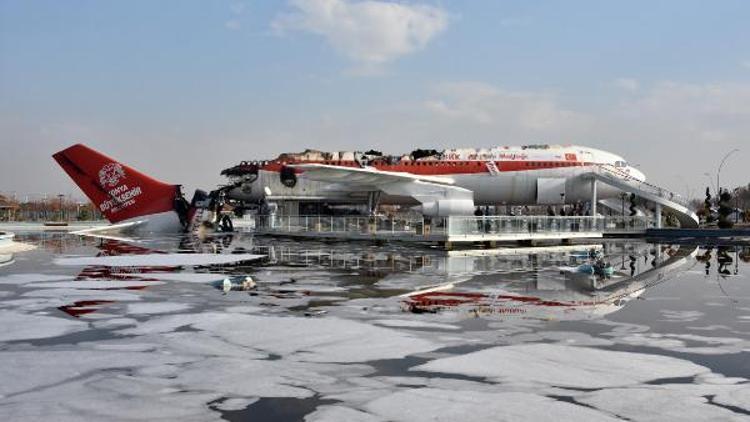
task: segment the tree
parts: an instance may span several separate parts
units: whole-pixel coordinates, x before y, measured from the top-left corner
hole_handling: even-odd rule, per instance
[[[719,193],[718,222],[718,227],[722,229],[728,229],[733,227],[733,222],[731,218],[731,215],[733,211],[733,207],[731,206],[732,196],[729,191],[725,189]]]
[[[710,223],[713,222],[713,217],[711,211],[711,200],[712,198],[710,194],[710,190],[708,186],[706,189],[706,197],[704,201],[704,213],[706,217],[705,220],[706,223]]]
[[[630,202],[629,208],[630,214],[628,215],[633,216],[637,215],[636,202],[636,195],[633,193],[631,193],[629,198]]]

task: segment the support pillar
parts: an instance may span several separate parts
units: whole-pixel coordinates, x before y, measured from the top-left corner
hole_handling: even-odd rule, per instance
[[[597,181],[594,177],[591,182],[591,216],[594,217],[597,215],[597,204],[598,200],[597,193]]]
[[[657,203],[655,207],[655,227],[658,228],[662,228],[662,205]]]

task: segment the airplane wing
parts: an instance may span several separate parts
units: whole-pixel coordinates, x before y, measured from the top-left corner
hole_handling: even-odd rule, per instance
[[[356,168],[342,167],[319,164],[300,164],[291,166],[303,171],[302,177],[311,180],[338,184],[364,191],[380,191],[389,195],[411,197],[423,204],[425,212],[429,214],[442,215],[446,213],[471,214],[474,208],[472,191],[454,185],[455,181],[451,177],[417,175],[408,173],[381,171],[374,168]]]
[[[401,172],[393,172],[383,171],[370,167],[360,168],[344,167],[320,164],[297,164],[289,166],[304,171],[304,176],[311,180],[350,185],[356,185],[375,186],[390,182],[416,181],[416,180],[441,184],[450,185],[455,183],[451,177],[418,175]]]

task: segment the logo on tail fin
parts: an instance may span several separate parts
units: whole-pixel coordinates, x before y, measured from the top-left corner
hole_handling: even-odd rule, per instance
[[[117,223],[131,219],[173,211],[175,199],[182,196],[178,186],[161,182],[90,148],[79,143],[54,154],[53,157],[84,192],[99,208],[110,222]]]
[[[125,178],[126,176],[123,166],[118,163],[115,162],[104,165],[99,171],[98,174],[99,180],[101,185],[105,187],[113,187],[117,185],[120,181],[120,180]]]

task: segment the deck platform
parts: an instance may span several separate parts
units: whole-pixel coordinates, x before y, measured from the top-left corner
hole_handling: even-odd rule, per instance
[[[258,235],[264,235],[319,239],[414,242],[437,244],[449,249],[454,245],[482,243],[492,247],[495,243],[510,242],[558,241],[599,238],[606,235],[621,234],[625,235],[644,234],[648,226],[648,219],[644,217],[576,217],[514,216],[457,217],[431,218],[391,218],[382,216],[366,217],[334,216],[272,216],[254,216],[248,229]]]

